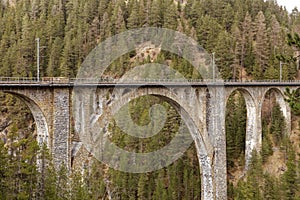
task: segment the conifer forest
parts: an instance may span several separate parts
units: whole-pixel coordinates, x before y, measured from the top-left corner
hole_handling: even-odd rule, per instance
[[[63,77],[74,78],[87,55],[100,43],[106,39],[127,30],[144,27],[161,27],[178,31],[194,39],[208,52],[215,52],[216,64],[223,79],[232,81],[259,80],[279,80],[279,67],[282,61],[282,80],[300,80],[299,66],[300,54],[300,10],[295,9],[291,12],[278,5],[276,0],[0,0],[0,77],[37,77],[36,37],[40,39],[40,77]],[[52,156],[46,146],[37,145],[36,136],[36,126],[32,115],[25,103],[12,95],[0,93],[0,200],[13,199],[59,199],[148,200],[201,199],[201,179],[200,168],[194,143],[178,160],[168,166],[156,171],[144,173],[128,173],[115,170],[90,157],[84,166],[73,165],[71,172],[63,167],[57,169],[52,162]],[[226,118],[227,196],[228,200],[300,200],[300,92],[287,89],[285,94],[292,111],[292,133],[286,133],[284,117],[272,91],[267,94],[262,109],[262,129],[263,135],[261,152],[253,152],[249,168],[245,172],[245,146],[247,110],[243,94],[237,91],[232,94],[226,103]],[[160,104],[169,112],[164,127],[157,135],[150,138],[137,138],[126,134],[112,121],[109,128],[112,133],[110,140],[120,147],[135,152],[150,152],[168,144],[177,132],[181,119],[179,113],[169,103],[155,96],[142,96],[129,102],[131,118],[139,125],[149,124],[149,111],[152,105]],[[161,51],[153,58],[134,59],[139,52],[133,51],[122,56],[111,64],[104,73],[117,79],[138,64],[152,62],[166,64],[183,74],[188,79],[200,79],[199,74],[195,73],[188,62],[168,52]]]

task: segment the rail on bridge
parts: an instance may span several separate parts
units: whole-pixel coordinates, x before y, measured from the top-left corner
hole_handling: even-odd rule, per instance
[[[278,80],[245,80],[241,81],[237,80],[224,80],[202,79],[139,79],[135,80],[119,79],[114,79],[110,77],[90,78],[78,78],[56,77],[44,77],[38,80],[36,77],[0,77],[0,85],[53,85],[51,84],[57,85],[62,84],[62,85],[66,84],[71,85],[89,84],[94,85],[104,85],[108,84],[117,85],[128,84],[126,85],[135,84],[143,85],[141,84],[173,85],[171,84],[178,85],[197,85],[201,86],[210,85],[238,86],[240,85],[245,86],[267,86],[271,85],[284,86],[300,86],[300,80],[286,80],[282,81]]]

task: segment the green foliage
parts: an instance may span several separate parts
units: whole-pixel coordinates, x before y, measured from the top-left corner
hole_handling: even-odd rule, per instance
[[[157,171],[143,174],[134,174],[117,171],[110,169],[108,175],[113,184],[112,183],[112,188],[114,188],[114,197],[117,199],[195,199],[201,199],[201,179],[198,160],[195,147],[193,144],[182,157],[171,165]],[[111,139],[115,144],[130,151],[141,152],[152,152],[161,148],[170,142],[173,137],[178,131],[179,125],[181,120],[179,115],[174,108],[170,106],[167,102],[162,101],[160,98],[152,96],[144,96],[131,101],[129,105],[130,116],[135,123],[139,125],[146,125],[150,122],[149,113],[151,106],[158,104],[162,105],[167,110],[167,120],[164,126],[160,132],[151,138],[139,139],[128,135],[122,132],[119,127],[115,126],[115,122],[111,124],[110,129],[113,133]]]
[[[90,51],[100,42],[113,35],[129,29],[147,26],[168,28],[182,32],[192,37],[209,52],[215,52],[217,65],[224,79],[242,79],[241,73],[245,68],[248,79],[278,79],[278,61],[292,62],[293,51],[299,48],[299,35],[296,30],[300,28],[299,11],[294,11],[291,17],[273,1],[251,0],[225,0],[221,2],[208,0],[187,0],[186,5],[176,4],[171,0],[113,0],[88,0],[84,1],[74,0],[65,1],[51,0],[18,0],[13,5],[0,3],[0,76],[36,76],[36,50],[35,37],[41,38],[41,75],[75,77],[79,67]],[[155,173],[135,175],[109,170],[105,174],[98,163],[93,166],[91,172],[75,172],[69,175],[63,167],[57,171],[51,164],[51,158],[45,149],[38,149],[33,137],[34,127],[28,127],[25,122],[32,120],[28,111],[13,98],[3,98],[8,105],[17,107],[8,118],[18,120],[10,126],[8,135],[12,141],[10,146],[0,142],[0,191],[4,199],[33,198],[35,193],[38,199],[104,199],[108,195],[114,195],[118,198],[127,199],[201,199],[199,166],[194,147],[188,150],[185,156],[169,167]],[[118,145],[139,152],[148,152],[158,149],[170,141],[178,129],[179,117],[174,108],[160,100],[147,97],[136,101],[131,114],[137,124],[148,124],[149,107],[155,103],[160,103],[169,111],[168,120],[165,127],[157,136],[150,139],[139,139],[126,135],[112,124],[113,134],[111,139]],[[228,167],[232,167],[243,162],[245,145],[246,110],[243,98],[238,94],[228,100],[226,119]],[[134,60],[137,52],[133,51],[114,61],[104,73],[118,79],[138,63],[157,62],[169,65],[187,78],[198,79],[202,76],[186,61],[162,50],[154,61],[148,57],[141,61]],[[278,184],[269,175],[258,177],[254,171],[260,171],[259,166],[252,166],[255,168],[247,183],[240,183],[237,194],[231,186],[230,194],[238,199],[259,199],[263,197],[277,199]],[[274,107],[271,127],[265,124],[261,160],[257,158],[259,163],[265,162],[267,157],[272,154],[272,138],[279,144],[283,133],[283,122],[279,107]],[[299,94],[287,90],[287,101],[295,114],[300,114]],[[294,79],[296,74],[295,65],[283,65],[284,79]],[[42,170],[34,166],[38,155],[41,155]],[[265,181],[265,186],[254,187],[256,181]],[[293,188],[286,191],[286,195],[295,196]],[[286,185],[292,184],[289,175],[285,175]],[[23,139],[18,138],[21,130],[27,133]],[[6,108],[1,106],[1,114],[6,113]],[[181,49],[184,54],[187,49]],[[292,169],[286,174],[292,174]]]
[[[228,198],[233,199],[295,199],[299,198],[299,174],[297,174],[297,161],[293,147],[286,134],[285,123],[284,117],[279,105],[275,101],[272,96],[272,92],[267,94],[267,95],[272,106],[268,114],[264,112],[262,126],[262,148],[260,152],[261,153],[253,152],[248,171],[243,177],[239,179],[237,186],[232,185],[231,179],[229,179],[228,186]],[[269,164],[269,158],[273,153],[273,149],[277,149],[283,153],[287,157],[286,168],[282,176],[278,177],[275,176],[269,172],[269,167],[265,167],[264,164]],[[229,175],[235,170],[228,162]],[[229,143],[228,152],[229,153],[228,158],[231,158],[235,151],[230,152],[230,143]],[[234,110],[231,104],[227,104],[227,109]],[[227,146],[230,141],[227,137]],[[226,129],[226,131],[230,131],[231,129]],[[236,159],[232,163],[236,162]],[[229,103],[231,102],[229,98]],[[226,121],[227,123],[231,121]]]
[[[168,28],[183,32],[192,37],[209,52],[216,52],[218,65],[224,79],[234,79],[238,77],[237,67],[244,68],[253,79],[276,78],[274,70],[278,65],[275,59],[277,54],[286,57],[291,57],[294,47],[299,48],[299,36],[297,32],[292,34],[290,29],[300,27],[296,17],[288,25],[287,13],[276,4],[266,1],[258,0],[254,2],[249,0],[245,2],[240,0],[217,2],[206,0],[202,1],[188,0],[185,5],[169,0],[131,0],[126,3],[122,0],[110,1],[106,0],[70,1],[47,1],[24,0],[16,2],[16,6],[6,5],[1,6],[0,24],[3,28],[0,32],[0,75],[7,76],[36,76],[36,50],[35,37],[41,38],[41,76],[60,76],[75,77],[79,67],[86,56],[98,43],[113,35],[129,29],[147,26]],[[130,65],[126,59],[117,64],[126,68]],[[288,79],[294,78],[296,74],[287,69]],[[286,34],[288,38],[288,44],[284,43]],[[279,47],[283,50],[277,53],[275,49]],[[233,30],[240,30],[238,36]],[[293,17],[299,14],[294,10]]]
[[[253,152],[252,157],[252,159],[249,167],[249,171],[247,172],[247,176],[246,181],[244,181],[240,180],[237,186],[235,195],[235,199],[244,199],[251,200],[258,199],[256,200],[263,199],[262,190],[261,192],[262,184],[262,173],[263,175],[262,168],[262,163],[259,155],[255,152]]]
[[[266,121],[267,120],[263,120],[262,127],[262,145],[261,154],[263,163],[264,163],[268,160],[266,159],[273,154],[272,146],[273,148],[273,146],[270,133],[270,129]]]
[[[0,161],[2,170],[1,170],[1,190],[3,191],[2,196],[3,199],[12,199],[10,198],[24,199],[33,198],[37,190],[37,184],[36,180],[38,176],[38,173],[36,163],[36,157],[38,149],[37,142],[32,136],[20,137],[16,124],[13,124],[10,131],[7,137],[7,143],[4,143],[1,139],[0,146],[1,154]]]
[[[9,156],[7,150],[4,145],[4,143],[1,139],[0,142],[0,193],[2,194],[0,198],[1,199],[5,199],[5,198],[8,194],[8,188],[9,190],[6,180],[7,175],[8,171],[8,158]]]
[[[218,52],[217,53],[216,56],[218,59],[216,63],[219,69],[222,76],[225,80],[232,79],[234,78],[234,69],[233,64],[234,60],[234,56],[233,41],[230,35],[226,32],[221,32],[218,36],[217,43],[214,51]]]
[[[271,175],[267,173],[265,173],[264,176],[264,186],[263,190],[264,194],[264,199],[269,200],[278,200],[280,199],[280,195],[279,184],[277,179]]]
[[[299,49],[300,49],[300,37],[298,33],[294,33],[293,35],[290,33],[287,34],[288,40],[288,44],[291,46],[293,46]]]
[[[282,180],[283,178],[282,184],[284,199],[291,200],[295,199],[296,197],[296,193],[299,189],[297,182],[299,175],[297,175],[297,169],[295,153],[293,147],[291,147],[291,144],[286,144],[289,146],[287,156],[288,156],[287,163],[287,170],[283,175]]]
[[[244,179],[241,179],[238,183],[236,187],[229,185],[230,193],[229,199],[267,199],[271,200],[288,199],[290,200],[295,199],[299,199],[299,181],[298,181],[300,177],[297,173],[297,164],[295,154],[293,147],[289,141],[284,145],[286,145],[288,158],[286,162],[286,166],[287,168],[283,174],[278,178],[272,175],[267,172],[263,172],[263,167],[261,157],[255,152],[253,152],[250,166]]]
[[[284,117],[279,105],[278,104],[274,104],[276,105],[272,108],[271,121],[270,133],[272,134],[274,141],[275,145],[279,145],[280,141],[282,140],[285,133],[286,133],[285,131],[286,127]]]
[[[247,114],[245,102],[244,98],[240,92],[236,92],[231,95],[228,100],[226,108],[226,140],[227,144],[226,147],[227,161],[227,165],[229,172],[232,168],[236,167],[236,161],[239,161],[239,158],[243,158],[244,156],[245,145],[246,129],[246,118]]]
[[[102,171],[99,164],[93,165],[88,173],[84,173],[82,174],[76,170],[72,173],[68,172],[63,164],[59,169],[54,168],[51,157],[45,145],[38,147],[35,137],[20,138],[16,126],[13,126],[10,133],[8,135],[7,141],[13,141],[13,143],[4,143],[2,139],[0,141],[0,190],[1,192],[0,199],[87,199],[98,199],[105,196],[105,185],[103,181]]]
[[[286,88],[286,91],[284,93],[287,98],[285,98],[285,101],[288,102],[289,105],[292,111],[295,115],[300,115],[300,98],[299,91],[297,90],[290,90],[290,88]]]

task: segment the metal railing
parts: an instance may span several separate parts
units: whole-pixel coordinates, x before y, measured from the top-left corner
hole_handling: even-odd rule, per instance
[[[169,84],[175,83],[173,84],[203,84],[222,83],[230,85],[239,84],[243,83],[244,84],[266,84],[275,83],[290,84],[288,83],[300,84],[300,80],[282,80],[284,81],[276,80],[245,80],[241,81],[235,80],[223,80],[203,79],[140,79],[136,80],[130,79],[115,79],[106,77],[98,78],[76,78],[54,77],[44,77],[39,80],[35,77],[0,77],[0,85],[3,84],[58,84],[95,84],[99,85],[103,84],[136,84],[155,83],[160,84],[164,83]]]

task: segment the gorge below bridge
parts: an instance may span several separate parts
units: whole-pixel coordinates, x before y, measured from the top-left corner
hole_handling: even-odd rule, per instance
[[[280,106],[286,121],[286,132],[289,133],[291,129],[291,111],[288,104],[284,100],[284,92],[287,87],[297,90],[300,86],[300,82],[295,81],[287,82],[252,82],[208,82],[192,80],[188,81],[182,81],[150,80],[121,82],[109,81],[99,81],[68,79],[51,78],[39,81],[19,78],[0,78],[0,91],[14,95],[26,103],[31,111],[37,127],[37,139],[39,143],[45,142],[51,151],[55,166],[66,165],[67,169],[71,169],[71,158],[75,155],[82,142],[72,140],[72,130],[79,133],[88,131],[83,120],[91,121],[92,116],[96,117],[102,131],[108,131],[107,127],[109,115],[136,98],[146,95],[154,95],[170,103],[178,112],[188,128],[195,144],[201,172],[202,186],[202,199],[227,199],[226,143],[225,120],[226,103],[230,95],[235,91],[240,91],[244,97],[247,111],[245,160],[247,170],[252,150],[260,150],[262,143],[262,121],[261,116],[263,103],[267,93],[272,90],[276,96],[276,100]],[[91,115],[86,118],[85,113]],[[83,121],[77,120],[73,118],[82,119]]]

